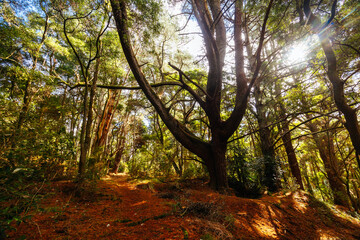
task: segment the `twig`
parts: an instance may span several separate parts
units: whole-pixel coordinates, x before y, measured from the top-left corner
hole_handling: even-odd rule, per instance
[[[35,198],[36,196],[43,187],[46,179],[44,179],[41,186],[40,187],[33,196],[29,203],[29,204],[26,210],[24,215],[26,216],[26,215],[29,210],[30,206]]]
[[[40,236],[40,239],[43,239],[41,231],[39,225],[34,221],[33,220],[33,224],[36,225]]]

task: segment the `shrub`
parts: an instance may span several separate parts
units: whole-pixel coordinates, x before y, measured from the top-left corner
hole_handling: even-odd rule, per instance
[[[235,190],[237,196],[242,197],[256,198],[261,196],[262,188],[263,167],[264,163],[261,159],[249,159],[247,155],[246,150],[240,147],[233,147],[233,156],[228,157],[227,162],[228,160],[228,178],[229,186]]]

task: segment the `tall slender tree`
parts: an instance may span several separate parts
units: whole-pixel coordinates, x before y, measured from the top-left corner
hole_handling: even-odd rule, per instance
[[[323,23],[321,22],[320,18],[313,14],[310,7],[310,0],[304,0],[304,4],[303,9],[309,25],[311,26],[312,30],[318,34],[320,40],[321,46],[325,54],[328,66],[327,67],[327,74],[328,78],[332,85],[333,95],[334,100],[336,105],[340,112],[342,112],[345,118],[344,126],[348,131],[354,148],[356,153],[356,159],[360,168],[360,128],[357,116],[357,110],[350,106],[346,97],[344,89],[345,81],[341,79],[338,69],[337,57],[334,51],[332,43],[330,39],[332,29],[330,24],[334,18],[336,14],[337,0],[334,0],[332,6],[331,10],[331,14],[327,21]]]
[[[80,75],[85,83],[85,87],[83,93],[83,115],[80,138],[80,151],[78,174],[78,178],[81,182],[85,178],[87,159],[89,153],[91,142],[91,132],[93,120],[93,109],[95,93],[100,67],[100,59],[102,47],[101,44],[101,39],[109,25],[111,17],[109,15],[107,7],[98,3],[93,9],[89,9],[87,13],[80,16],[77,14],[74,16],[70,16],[80,9],[74,9],[66,7],[62,5],[54,6],[54,9],[58,12],[63,23],[63,32],[66,41],[71,48],[74,54],[80,69]],[[84,48],[79,47],[74,40],[74,37],[77,37],[86,43]],[[98,20],[101,24],[90,27],[87,18],[90,18],[93,17],[92,21]],[[98,9],[102,7],[100,13],[94,14],[94,9]],[[77,22],[77,26],[68,26],[73,22]],[[95,67],[91,69],[93,61],[95,61]],[[83,29],[87,30],[87,34],[82,33]]]

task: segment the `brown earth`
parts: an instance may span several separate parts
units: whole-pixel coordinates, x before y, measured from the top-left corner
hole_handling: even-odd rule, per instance
[[[41,202],[40,207],[32,212],[33,217],[17,226],[17,230],[8,233],[11,239],[18,239],[25,235],[27,239],[175,239],[313,239],[360,239],[360,220],[350,216],[342,209],[327,206],[315,200],[307,194],[301,191],[273,196],[265,196],[260,199],[248,199],[219,194],[209,189],[204,181],[194,180],[156,184],[150,182],[136,183],[129,181],[126,175],[114,175],[101,180],[95,189],[89,190],[84,188],[83,192],[75,191],[75,185],[70,182],[54,182],[46,190],[51,195]]]

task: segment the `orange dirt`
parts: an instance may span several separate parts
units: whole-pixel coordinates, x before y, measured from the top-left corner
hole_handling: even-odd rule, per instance
[[[74,184],[70,182],[57,182],[52,184],[48,191],[54,193],[40,204],[42,211],[34,211],[31,219],[16,226],[17,231],[8,233],[13,240],[25,235],[29,239],[207,239],[353,239],[360,239],[360,220],[350,216],[343,211],[335,208],[330,209],[323,204],[315,201],[305,193],[298,192],[274,196],[266,196],[260,199],[247,199],[219,194],[209,189],[204,181],[196,180],[191,180],[181,183],[176,182],[160,184],[143,183],[137,185],[128,181],[126,175],[114,175],[102,180],[98,184],[97,189],[81,199],[74,196]]]

